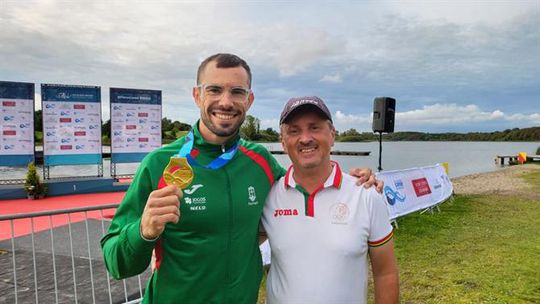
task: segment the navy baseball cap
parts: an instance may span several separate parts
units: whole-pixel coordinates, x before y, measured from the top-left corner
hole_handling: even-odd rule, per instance
[[[293,113],[296,113],[300,110],[314,110],[322,115],[332,122],[332,118],[330,112],[322,99],[316,96],[307,96],[303,97],[294,97],[288,100],[281,114],[280,119],[280,125],[284,123],[291,117]]]

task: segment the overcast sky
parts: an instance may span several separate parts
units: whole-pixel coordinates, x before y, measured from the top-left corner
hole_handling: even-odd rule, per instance
[[[199,113],[191,97],[197,67],[204,58],[218,52],[234,53],[244,58],[252,67],[255,102],[249,113],[262,120],[262,126],[277,129],[277,119],[286,100],[293,96],[318,95],[328,103],[338,130],[354,129],[370,132],[373,97],[390,96],[397,99],[396,131],[456,132],[504,130],[508,128],[540,126],[540,1],[313,1],[110,1],[0,0],[0,80],[35,82],[37,95],[41,83],[77,84],[102,86],[103,119],[109,118],[109,87],[119,87],[163,90],[163,116],[191,124],[197,120]]]

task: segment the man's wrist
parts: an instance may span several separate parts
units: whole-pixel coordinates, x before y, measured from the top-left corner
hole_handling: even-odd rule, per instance
[[[144,241],[151,242],[155,242],[159,237],[159,235],[156,237],[152,239],[153,238],[146,238],[143,233],[142,230],[142,222],[139,226],[139,230],[140,236]]]

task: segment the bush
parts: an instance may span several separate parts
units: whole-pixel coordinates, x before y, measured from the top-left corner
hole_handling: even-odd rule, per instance
[[[28,164],[28,171],[25,179],[24,188],[25,191],[30,198],[43,198],[47,192],[47,188],[46,184],[42,183],[38,174],[35,164],[32,162]]]

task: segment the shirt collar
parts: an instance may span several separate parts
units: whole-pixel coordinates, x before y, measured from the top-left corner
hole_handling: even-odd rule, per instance
[[[332,165],[333,165],[332,172],[324,183],[324,189],[332,186],[338,189],[340,189],[343,177],[339,164],[335,161],[331,161]],[[296,187],[296,182],[294,179],[293,174],[294,170],[292,164],[288,169],[284,179],[285,188],[291,187],[294,188]]]

